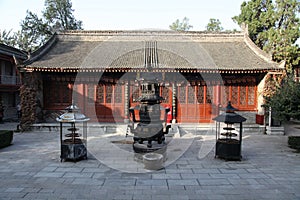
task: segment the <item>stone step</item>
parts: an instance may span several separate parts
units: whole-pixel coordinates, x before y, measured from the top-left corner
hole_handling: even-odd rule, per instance
[[[277,127],[271,126],[267,126],[266,129],[266,134],[269,135],[284,135],[284,127],[282,126]]]
[[[179,129],[180,128],[189,129],[193,129],[197,131],[207,131],[205,130],[215,129],[216,126],[215,123],[198,123],[192,124],[188,123],[190,124],[178,124]],[[243,132],[246,133],[253,133],[264,134],[265,132],[265,127],[264,125],[254,124],[243,124]],[[235,127],[239,128],[239,124],[235,124]]]
[[[114,133],[120,131],[124,131],[125,134],[127,129],[127,124],[125,123],[88,123],[88,129],[94,130],[97,129],[101,128],[105,133]],[[215,129],[215,123],[193,123],[195,124],[189,123],[174,123],[176,124],[171,124],[171,128],[169,131],[170,134],[177,131],[176,129],[178,128],[191,129],[198,131],[204,131],[208,130]],[[31,124],[32,131],[53,132],[58,132],[60,127],[60,123],[37,123],[32,125]],[[265,130],[265,126],[256,124],[243,124],[243,131],[249,133],[253,132],[261,134],[264,134]],[[83,123],[76,123],[76,126],[81,127]],[[63,124],[63,126],[68,126],[67,122],[66,124]],[[238,126],[238,124],[235,125]]]

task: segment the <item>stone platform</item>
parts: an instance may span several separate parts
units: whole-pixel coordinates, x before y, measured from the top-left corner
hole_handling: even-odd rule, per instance
[[[103,152],[106,159],[120,167],[119,169],[109,167],[102,158],[97,159],[90,151],[97,146],[97,142],[93,143],[94,138],[90,137],[88,143],[88,159],[77,162],[60,162],[59,131],[42,131],[15,133],[12,146],[0,149],[0,199],[10,200],[31,199],[142,199],[165,199],[280,199],[300,199],[300,154],[295,152],[287,146],[287,136],[270,135],[246,132],[243,136],[242,151],[242,161],[226,161],[214,158],[214,149],[215,137],[210,130],[199,130],[181,127],[179,129],[180,135],[175,134],[171,137],[177,137],[176,142],[171,147],[173,152],[179,155],[170,162],[161,169],[156,171],[144,171],[126,172],[127,168],[138,170],[140,165],[132,162],[120,161],[117,157],[121,157],[120,151],[125,153],[126,149],[132,149],[129,141],[132,139],[130,135],[126,138],[122,130],[117,139],[113,137],[124,128],[118,128],[116,133],[108,133],[101,129],[95,128],[93,134],[103,140],[110,138],[125,142],[110,147],[119,148],[119,151],[107,148],[98,143],[98,150]],[[14,128],[14,124],[0,124],[0,129]],[[183,144],[187,144],[185,150]]]

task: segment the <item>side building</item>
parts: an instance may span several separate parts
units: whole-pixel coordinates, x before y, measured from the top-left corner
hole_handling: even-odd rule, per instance
[[[18,72],[17,65],[28,58],[26,52],[17,49],[0,43],[0,116],[1,120],[15,120],[18,118],[17,113],[17,106],[20,102],[19,91],[21,84],[20,77]]]
[[[25,120],[32,123],[53,121],[62,110],[73,102],[77,104],[85,114],[94,121],[103,122],[122,122],[129,117],[129,108],[136,105],[136,100],[140,93],[139,83],[135,80],[147,75],[147,70],[151,67],[152,74],[157,77],[160,82],[160,93],[164,100],[162,104],[171,108],[171,117],[173,122],[184,123],[206,123],[219,113],[219,109],[231,101],[233,106],[239,109],[240,113],[248,118],[250,123],[255,123],[255,114],[261,110],[264,79],[267,73],[280,73],[284,67],[284,63],[276,63],[272,61],[271,57],[257,47],[249,38],[246,31],[230,33],[187,32],[159,31],[148,31],[68,31],[55,34],[45,45],[31,55],[30,59],[23,63],[21,67],[24,81],[24,93],[27,97],[22,104],[31,106],[25,111],[28,115]]]

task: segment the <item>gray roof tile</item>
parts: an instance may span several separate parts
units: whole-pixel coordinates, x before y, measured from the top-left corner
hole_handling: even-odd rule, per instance
[[[249,42],[243,33],[233,33],[211,34],[203,32],[188,32],[180,34],[176,32],[166,31],[92,31],[71,31],[57,34],[54,38],[55,42],[50,42],[44,47],[44,51],[40,50],[36,53],[32,53],[32,59],[24,64],[30,68],[47,68],[76,69],[81,68],[85,69],[126,68],[144,68],[144,51],[145,41],[157,41],[157,50],[158,54],[159,68],[170,69],[230,70],[248,70],[279,69],[279,64],[272,61],[259,49]]]

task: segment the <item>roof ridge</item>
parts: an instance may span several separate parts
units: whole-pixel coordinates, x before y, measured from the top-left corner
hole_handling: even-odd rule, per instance
[[[268,53],[261,49],[252,41],[248,35],[248,33],[245,33],[244,36],[244,40],[247,46],[258,56],[262,59],[270,63],[274,63],[274,61],[272,59],[272,55],[268,54]]]
[[[23,50],[15,48],[16,47],[11,46],[1,43],[0,44],[0,53],[5,54],[11,56],[18,56],[16,57],[23,59],[24,61],[27,57],[27,52]]]
[[[172,35],[176,36],[180,35],[185,36],[197,36],[201,35],[206,36],[228,36],[228,35],[232,36],[236,36],[243,37],[244,33],[243,31],[222,32],[199,31],[183,31],[163,30],[65,30],[67,31],[63,31],[56,33],[59,35],[112,35],[110,36],[117,35],[134,35],[132,36],[143,34],[141,35],[150,34],[154,34],[171,36]]]
[[[30,64],[38,59],[46,53],[53,45],[57,40],[57,33],[54,33],[50,38],[43,46],[39,48],[31,54],[28,54],[29,58],[25,61],[24,60],[24,65],[26,65]]]
[[[263,50],[258,47],[251,39],[249,36],[248,25],[244,23],[243,23],[241,27],[244,34],[244,40],[247,46],[258,56],[265,61],[271,63],[276,63],[278,64],[277,62],[273,61],[272,56],[273,55],[269,54]],[[279,63],[279,66],[280,65],[284,64],[283,63]]]

